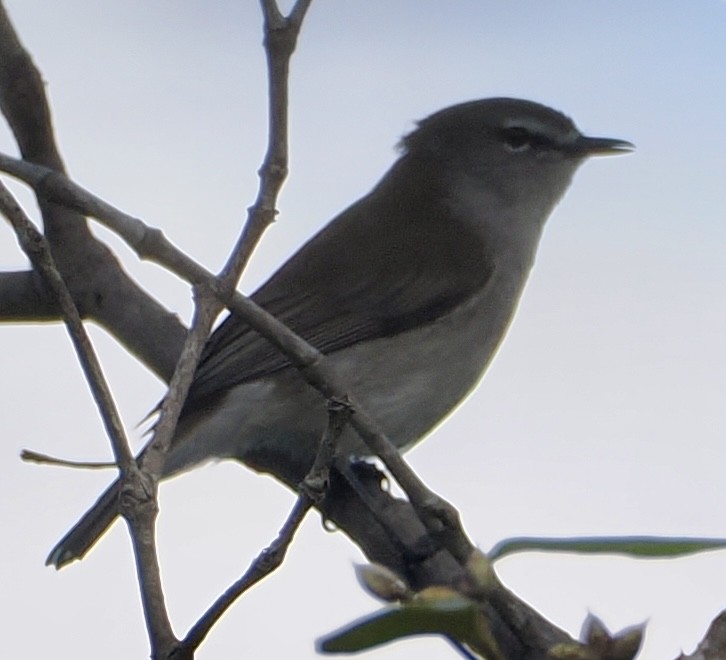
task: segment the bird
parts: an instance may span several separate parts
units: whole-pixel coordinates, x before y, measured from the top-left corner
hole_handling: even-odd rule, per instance
[[[400,451],[407,450],[437,426],[478,384],[510,325],[532,266],[545,222],[571,183],[575,171],[590,156],[627,153],[635,147],[625,140],[584,136],[567,115],[534,101],[500,97],[475,100],[447,107],[423,119],[399,142],[400,156],[370,192],[347,208],[319,231],[251,295],[251,299],[313,345]],[[161,474],[165,479],[212,459],[248,460],[256,454],[305,466],[311,465],[327,418],[324,396],[307,384],[286,357],[236,315],[230,314],[207,339]],[[46,564],[59,568],[84,556],[117,517],[120,482],[118,478],[49,554]],[[349,425],[336,444],[336,459],[368,456],[368,449]]]

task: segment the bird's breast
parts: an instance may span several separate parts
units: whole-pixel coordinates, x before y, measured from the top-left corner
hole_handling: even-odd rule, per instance
[[[513,316],[527,274],[518,268],[496,268],[485,287],[443,316],[432,322],[397,335],[363,343],[328,356],[329,361],[357,399],[376,419],[393,442],[400,448],[407,448],[419,440],[448,415],[472,390],[480,380],[497,349]],[[345,450],[353,453],[366,453],[360,441],[353,437],[346,441],[356,446]]]

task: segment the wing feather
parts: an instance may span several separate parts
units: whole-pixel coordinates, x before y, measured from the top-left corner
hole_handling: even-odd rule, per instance
[[[253,300],[326,355],[355,344],[401,333],[436,320],[484,286],[492,271],[479,238],[464,222],[455,220],[440,196],[427,199],[406,194],[405,189],[387,195],[381,188],[395,184],[390,172],[375,191],[346,210],[305,245],[252,296]],[[230,314],[211,336],[205,348],[185,406],[185,413],[209,406],[220,396],[236,385],[272,374],[288,366],[289,362],[276,348],[235,315]],[[425,214],[436,214],[441,217],[421,217]]]

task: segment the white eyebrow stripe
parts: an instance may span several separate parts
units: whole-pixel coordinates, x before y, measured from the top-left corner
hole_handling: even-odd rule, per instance
[[[510,118],[504,122],[503,126],[508,129],[515,128],[519,128],[527,131],[535,135],[541,135],[546,136],[557,142],[561,142],[563,135],[561,129],[544,124],[535,119],[527,118]],[[580,135],[577,129],[573,128],[565,134],[565,142],[575,141]]]

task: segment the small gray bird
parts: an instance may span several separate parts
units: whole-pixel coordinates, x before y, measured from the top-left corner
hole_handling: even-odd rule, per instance
[[[575,170],[588,156],[628,152],[634,146],[622,140],[584,137],[567,116],[535,102],[497,97],[455,105],[433,114],[402,140],[402,155],[370,193],[349,207],[310,240],[251,297],[323,353],[355,396],[402,452],[418,441],[446,416],[477,384],[506,332],[531,267],[545,221],[569,185]],[[256,454],[311,465],[327,416],[324,398],[307,384],[284,356],[237,317],[230,315],[210,337],[202,356],[164,468],[166,478],[210,459],[232,458],[243,462]],[[46,563],[59,567],[83,556],[118,515],[119,481],[115,482],[51,552]],[[369,452],[349,426],[338,443],[338,457],[364,456]]]

